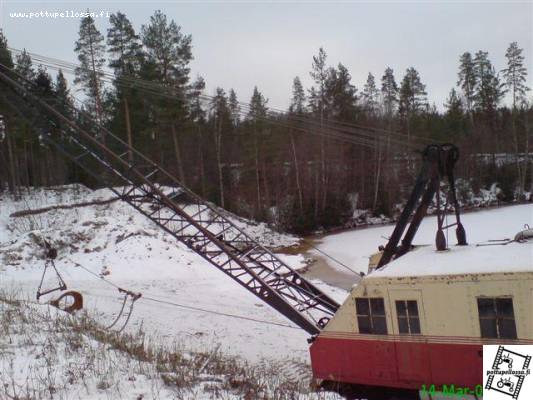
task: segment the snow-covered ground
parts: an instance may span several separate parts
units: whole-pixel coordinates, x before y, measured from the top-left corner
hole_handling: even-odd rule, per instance
[[[533,204],[511,206],[488,210],[465,213],[460,217],[467,233],[467,240],[470,244],[474,244],[497,239],[513,238],[517,232],[523,229],[526,223],[533,228]],[[369,256],[377,252],[379,245],[385,245],[394,228],[394,225],[388,225],[344,232],[325,236],[318,242],[318,248],[358,272],[367,273]],[[434,246],[437,222],[435,216],[429,216],[423,220],[414,240],[414,244],[429,244]],[[456,242],[455,233],[452,227],[448,233],[449,245],[453,246]],[[330,266],[344,272],[344,268],[329,260],[324,259]],[[320,253],[311,251],[315,256],[320,257]],[[455,222],[454,217],[450,217],[449,222]]]
[[[68,286],[83,293],[86,308],[104,326],[110,323],[120,310],[122,299],[116,288],[87,272],[84,268],[116,285],[144,294],[136,304],[126,332],[136,332],[140,327],[164,346],[177,345],[190,351],[211,351],[215,349],[230,356],[238,356],[251,363],[275,365],[293,372],[297,370],[309,372],[308,335],[190,250],[178,243],[130,207],[120,202],[69,209],[57,209],[33,216],[12,218],[10,214],[17,211],[110,198],[112,194],[106,190],[92,191],[80,186],[34,190],[17,201],[9,196],[0,197],[0,289],[16,290],[19,297],[33,298],[43,270],[41,239],[45,237],[59,250],[56,264]],[[469,243],[476,243],[492,239],[511,238],[527,224],[533,227],[533,205],[520,205],[465,214],[463,220]],[[393,230],[393,226],[380,226],[324,236],[318,244],[318,248],[356,270],[366,272],[369,257]],[[236,219],[236,223],[267,246],[274,248],[299,244],[299,238],[274,232],[265,225]],[[415,240],[416,244],[433,244],[436,222],[435,217],[428,217],[423,222]],[[347,292],[325,284],[319,280],[312,281],[341,303]],[[303,255],[280,255],[294,269],[306,265]],[[346,271],[312,249],[310,253],[342,271]],[[455,244],[455,238],[450,231],[450,244]],[[147,297],[164,301],[155,302]],[[46,280],[45,285],[54,284]]]
[[[17,200],[7,195],[0,199],[0,289],[16,292],[19,298],[33,299],[44,267],[42,241],[45,237],[59,252],[55,263],[69,289],[80,291],[84,297],[84,307],[103,326],[110,324],[121,308],[123,298],[111,283],[143,295],[136,303],[125,332],[136,332],[140,328],[161,346],[174,346],[194,352],[216,351],[231,357],[236,356],[254,365],[276,366],[281,374],[302,374],[304,381],[310,378],[307,334],[186,247],[180,244],[126,204],[120,202],[67,209],[54,209],[40,214],[23,217],[9,217],[14,212],[112,198],[108,190],[91,191],[79,186],[34,190]],[[235,218],[235,222],[263,244],[271,248],[298,245],[299,238],[274,232],[266,226]],[[305,265],[303,255],[282,255],[282,259],[296,269]],[[317,281],[318,285],[340,301],[344,299],[346,292]],[[45,289],[56,284],[54,274],[49,270],[44,283]],[[42,303],[58,296],[59,291],[41,298]],[[107,283],[97,276],[103,276]]]
[[[56,265],[70,289],[78,290],[83,294],[86,308],[98,315],[103,324],[110,323],[121,308],[122,298],[116,289],[90,274],[78,264],[97,274],[103,273],[106,279],[121,287],[144,294],[136,303],[128,329],[133,331],[140,326],[166,343],[177,342],[188,348],[203,350],[220,346],[220,351],[256,362],[262,360],[308,362],[307,333],[297,328],[286,319],[187,248],[176,241],[130,207],[120,202],[72,209],[53,210],[46,213],[27,217],[9,218],[13,212],[50,206],[110,198],[112,194],[106,190],[91,191],[83,187],[74,186],[65,188],[37,190],[17,201],[6,197],[0,201],[0,283],[2,287],[15,287],[33,298],[43,269],[42,250],[38,244],[41,237],[46,237],[59,251]],[[263,224],[253,224],[240,220],[238,224],[264,244],[271,247],[290,246],[299,242],[299,238],[274,232]],[[170,304],[154,303],[145,297],[155,298],[167,302],[284,325],[280,326],[187,309]],[[279,255],[291,266],[297,268],[305,265],[302,255]],[[317,284],[341,302],[346,292],[325,285],[317,280]]]
[[[52,307],[39,305],[29,301],[21,302],[16,300],[17,294],[0,289],[0,399],[91,399],[138,399],[227,400],[250,399],[340,400],[340,396],[336,393],[321,391],[312,391],[307,381],[301,379],[302,374],[308,374],[308,366],[288,365],[264,362],[254,365],[244,362],[240,359],[221,354],[217,348],[195,353],[176,345],[164,347],[141,331],[129,335],[112,333],[100,327],[85,313],[71,316]]]

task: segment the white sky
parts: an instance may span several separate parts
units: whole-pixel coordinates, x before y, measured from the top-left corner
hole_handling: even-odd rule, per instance
[[[53,57],[77,62],[73,50],[80,21],[76,18],[54,19],[23,19],[10,17],[10,12],[63,11],[122,11],[128,16],[138,32],[156,9],[160,9],[193,37],[192,77],[200,73],[206,80],[209,95],[218,86],[235,89],[241,101],[248,101],[255,84],[269,100],[269,105],[282,108],[288,105],[293,77],[299,75],[306,86],[310,85],[309,72],[313,55],[323,46],[332,65],[342,62],[351,71],[353,83],[361,90],[370,70],[379,81],[386,66],[392,67],[399,83],[406,68],[414,65],[427,87],[430,101],[440,108],[457,79],[458,57],[465,51],[486,50],[498,71],[505,66],[505,50],[510,42],[517,41],[524,50],[529,73],[533,73],[533,5],[531,1],[514,2],[472,1],[373,1],[316,2],[252,1],[113,1],[50,1],[0,0],[0,26],[6,33],[10,46]],[[96,21],[98,28],[105,34],[109,21],[104,18]],[[532,79],[528,76],[528,86],[532,86]]]

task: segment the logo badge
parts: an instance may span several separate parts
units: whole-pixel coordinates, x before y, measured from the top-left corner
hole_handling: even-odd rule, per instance
[[[484,386],[485,390],[484,395],[485,400],[526,399],[531,399],[533,395],[533,378],[528,378],[530,371],[531,354],[533,354],[533,346],[527,345],[511,345],[507,346],[487,345],[483,345]]]

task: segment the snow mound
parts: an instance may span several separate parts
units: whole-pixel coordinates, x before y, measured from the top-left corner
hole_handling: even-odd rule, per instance
[[[134,209],[118,201],[100,205],[66,209],[54,209],[44,213],[26,217],[10,218],[13,212],[56,205],[109,199],[114,195],[108,190],[92,191],[81,186],[71,186],[44,190],[32,190],[18,200],[5,195],[0,200],[0,281],[3,287],[11,287],[33,298],[43,270],[41,238],[45,238],[59,250],[56,265],[70,289],[80,291],[84,297],[84,306],[105,325],[113,321],[121,306],[122,298],[115,288],[98,278],[102,275],[108,281],[135,292],[141,292],[143,296],[136,304],[127,331],[133,331],[141,327],[169,345],[176,342],[191,350],[204,350],[219,346],[223,353],[242,357],[249,361],[294,359],[308,365],[309,359],[306,332],[296,328],[291,322],[185,246],[179,243]],[[297,244],[300,240],[293,236],[277,233],[264,224],[258,224],[228,215],[237,225],[269,247],[274,248]],[[279,254],[280,258],[293,268],[306,266],[303,256]],[[316,281],[323,290],[342,301],[347,293]],[[266,322],[232,318],[221,314],[230,314]],[[148,301],[148,297],[166,302],[165,304]],[[194,311],[190,306],[210,311]]]
[[[80,185],[43,189],[36,189],[22,195],[18,200],[10,196],[0,197],[0,244],[4,265],[23,266],[42,259],[42,247],[45,239],[58,251],[60,256],[97,253],[134,237],[156,238],[164,247],[177,246],[182,251],[190,251],[127,204],[117,201],[106,204],[63,209],[54,207],[69,206],[76,203],[107,200],[117,197],[114,193],[107,189],[92,191]],[[274,231],[265,224],[243,219],[223,210],[219,210],[238,227],[259,243],[274,250],[299,245],[299,238]],[[11,214],[31,209],[43,209],[50,207],[49,211],[39,214],[10,218]]]

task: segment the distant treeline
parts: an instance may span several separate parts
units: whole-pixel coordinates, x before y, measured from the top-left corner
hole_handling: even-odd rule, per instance
[[[358,89],[352,84],[349,70],[342,64],[328,66],[326,51],[321,48],[310,60],[312,87],[304,88],[299,77],[294,78],[289,109],[281,113],[271,109],[262,93],[255,86],[251,99],[239,100],[233,89],[216,88],[215,93],[206,94],[204,78],[191,79],[189,65],[192,59],[192,37],[157,10],[138,34],[124,13],[112,14],[106,36],[98,31],[91,17],[82,19],[74,47],[79,63],[73,64],[26,53],[9,51],[6,37],[0,32],[0,64],[13,69],[23,84],[32,82],[43,95],[55,97],[58,110],[73,120],[72,106],[89,113],[93,118],[178,177],[187,186],[205,198],[241,215],[275,222],[287,230],[302,232],[343,223],[355,207],[390,215],[409,193],[417,170],[411,162],[419,157],[412,150],[427,143],[453,142],[460,147],[461,157],[457,175],[465,180],[475,192],[496,182],[502,187],[502,201],[524,200],[532,189],[530,123],[533,112],[525,83],[527,74],[521,49],[515,41],[506,50],[507,67],[497,72],[485,51],[466,52],[458,57],[457,87],[451,88],[442,112],[428,103],[426,88],[418,71],[410,66],[399,80],[388,66],[377,77],[369,72],[365,85]],[[16,191],[19,187],[53,185],[78,182],[93,186],[93,181],[41,141],[32,124],[9,108],[0,96],[0,190]],[[74,104],[64,73],[75,73],[75,84],[85,92],[83,104]],[[500,162],[502,153],[509,162]]]

